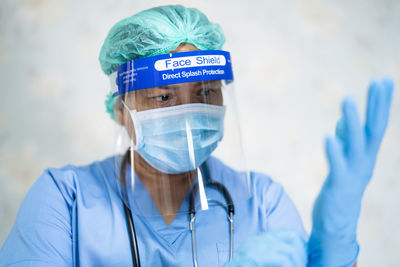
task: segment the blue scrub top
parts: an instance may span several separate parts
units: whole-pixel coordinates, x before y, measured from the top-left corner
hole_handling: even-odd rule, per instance
[[[111,157],[83,167],[67,166],[60,169],[47,169],[34,184],[27,194],[20,208],[14,225],[0,252],[0,266],[133,266],[128,231],[114,170],[115,158]],[[223,182],[228,189],[235,204],[234,227],[234,249],[238,248],[241,243],[248,237],[268,230],[282,228],[292,228],[306,240],[307,236],[296,208],[280,184],[273,181],[266,175],[251,172],[248,183],[242,178],[246,175],[235,171],[215,158],[209,158],[208,163],[212,179]],[[184,200],[181,210],[169,227],[161,216],[144,216],[140,210],[155,209],[150,197],[139,179],[135,179],[136,185],[133,193],[128,191],[138,243],[141,266],[193,266],[191,234],[189,227],[189,217],[187,213],[188,197]],[[211,205],[209,210],[196,212],[196,235],[198,266],[223,266],[229,259],[229,226],[226,209]],[[248,186],[249,192],[248,197],[243,198],[243,186]],[[212,198],[215,193],[209,190],[207,197]],[[147,203],[144,207],[141,203]]]

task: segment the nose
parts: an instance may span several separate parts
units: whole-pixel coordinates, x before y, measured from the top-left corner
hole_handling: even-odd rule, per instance
[[[201,91],[201,88],[198,88],[189,83],[185,83],[187,84],[182,84],[179,91],[179,104],[199,103],[205,103],[205,98],[200,95],[199,95],[197,91]]]

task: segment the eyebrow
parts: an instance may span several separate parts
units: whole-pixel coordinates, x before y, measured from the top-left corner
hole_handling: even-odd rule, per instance
[[[179,87],[172,85],[164,85],[162,86],[158,86],[153,88],[156,89],[160,89],[171,90],[175,90],[179,89]]]
[[[220,81],[218,80],[209,80],[207,81],[198,81],[193,84],[193,86],[200,86],[206,84],[206,85],[215,84],[220,84]],[[175,84],[170,84],[172,85],[165,85],[154,87],[154,89],[174,90],[180,89],[179,88],[179,86],[175,86]]]
[[[209,80],[207,81],[202,82],[204,83],[199,83],[201,84],[212,85],[216,84],[220,85],[221,83],[221,81],[219,80]]]

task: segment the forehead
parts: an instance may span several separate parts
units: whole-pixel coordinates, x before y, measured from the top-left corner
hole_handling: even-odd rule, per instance
[[[219,89],[222,87],[222,82],[219,80],[213,80],[209,81],[200,81],[184,83],[166,85],[149,88],[134,91],[136,95],[152,93],[151,92],[159,91],[172,90],[182,92],[187,91],[198,90],[204,88],[204,89],[208,88]]]
[[[208,81],[199,81],[183,83],[176,84],[166,85],[156,87],[152,87],[155,88],[167,89],[172,88],[193,88],[202,87],[217,86],[221,86],[221,81],[219,80],[212,80]],[[149,89],[151,89],[150,87]]]

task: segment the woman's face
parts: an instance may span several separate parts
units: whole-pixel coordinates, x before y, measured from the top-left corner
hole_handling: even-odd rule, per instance
[[[218,80],[213,81],[202,81],[168,85],[150,88],[129,92],[122,96],[122,99],[130,110],[144,111],[145,110],[160,108],[191,103],[202,103],[214,105],[223,105],[222,88],[222,82]],[[115,113],[119,123],[125,126],[131,138],[135,141],[135,133],[131,118],[128,110],[120,105],[117,109],[115,106]],[[194,51],[199,49],[190,44],[184,43],[177,47],[177,49],[171,52],[179,52]]]

